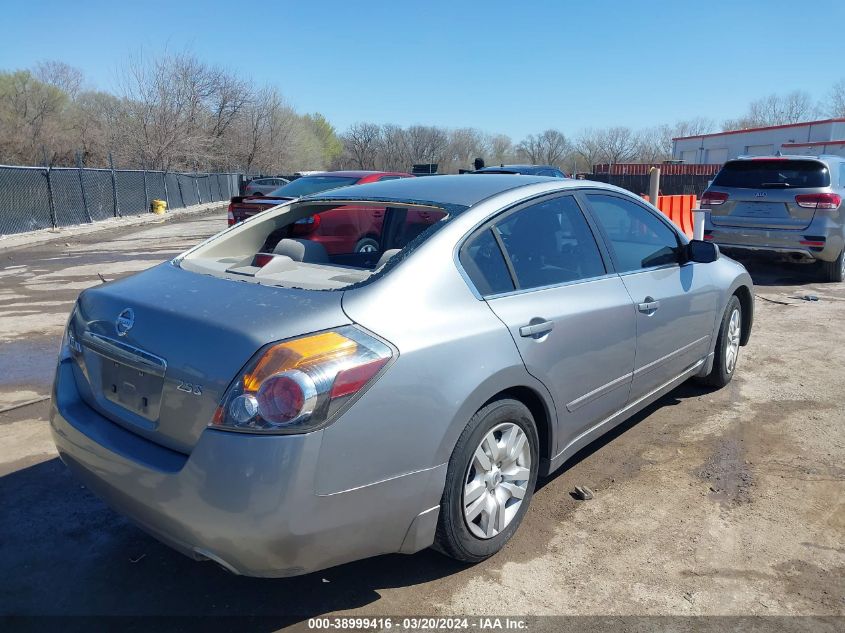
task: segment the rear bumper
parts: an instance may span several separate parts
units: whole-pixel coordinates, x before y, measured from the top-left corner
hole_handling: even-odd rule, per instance
[[[806,228],[798,230],[790,229],[758,229],[721,226],[708,221],[705,226],[705,237],[727,252],[767,253],[794,260],[806,260],[834,261],[842,251],[843,247],[842,227],[836,227],[815,221]],[[824,246],[801,244],[808,241],[813,242],[823,241]]]
[[[314,482],[323,433],[265,437],[206,430],[188,457],[130,433],[97,413],[79,398],[69,364],[61,363],[57,371],[50,421],[52,434],[62,460],[85,485],[121,513],[166,544],[198,559],[213,559],[234,573],[269,577],[292,576],[383,553],[419,551],[432,543],[437,517],[436,501],[431,504],[432,491],[445,480],[445,465],[329,495],[316,495]]]

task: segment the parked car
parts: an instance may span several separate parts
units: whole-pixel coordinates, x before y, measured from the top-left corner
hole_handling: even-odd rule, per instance
[[[259,178],[249,181],[244,188],[244,196],[266,195],[289,183],[290,181],[284,178],[278,177],[272,178]]]
[[[357,252],[374,252],[377,246],[383,218],[377,209],[346,205],[330,213],[322,213],[319,218],[303,218],[296,228],[296,236],[323,243],[329,254],[340,254],[348,252],[350,242]],[[345,186],[412,177],[409,173],[398,172],[358,171],[335,171],[301,177],[263,197],[235,197],[231,199],[228,210],[228,224],[231,226],[258,213],[295,198]]]
[[[845,159],[837,156],[766,156],[734,159],[726,163],[702,196],[701,207],[711,210],[705,225],[705,239],[712,241],[728,252],[776,255],[796,262],[819,263],[825,280],[840,282],[845,275],[845,220],[841,202],[845,194]]]
[[[545,176],[559,178],[566,178],[568,177],[564,172],[553,166],[545,165],[501,165],[499,166],[492,166],[486,167],[470,172],[476,174],[480,173],[487,174],[516,174]]]
[[[538,476],[556,471],[577,451],[693,376],[719,388],[734,376],[740,346],[748,343],[753,319],[753,287],[747,271],[708,242],[690,241],[656,209],[626,191],[602,183],[506,175],[464,175],[398,180],[347,187],[295,200],[229,229],[172,260],[135,275],[82,291],[68,322],[56,374],[49,424],[61,459],[85,485],[154,536],[197,559],[210,559],[236,573],[257,576],[290,576],[388,552],[412,553],[431,546],[462,561],[479,561],[497,552],[513,535],[527,511]],[[320,243],[295,237],[297,222],[342,206],[381,207],[385,223],[376,253],[329,254]],[[425,228],[415,222],[425,213],[431,221]]]

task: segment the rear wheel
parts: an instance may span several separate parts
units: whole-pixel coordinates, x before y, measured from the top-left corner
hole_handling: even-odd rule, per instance
[[[370,237],[366,237],[361,239],[356,243],[355,250],[356,253],[373,253],[379,251],[379,244],[377,240]]]
[[[824,277],[827,281],[834,282],[842,282],[845,278],[845,248],[833,262],[821,262]]]
[[[478,562],[498,552],[516,531],[529,505],[536,483],[539,458],[539,440],[533,416],[521,402],[503,398],[487,405],[475,414],[459,438],[449,463],[434,547],[449,556],[465,562]]]
[[[742,330],[742,308],[739,300],[734,294],[729,301],[723,316],[716,343],[714,363],[710,373],[700,380],[705,384],[719,388],[723,387],[731,381],[735,370],[739,352]]]

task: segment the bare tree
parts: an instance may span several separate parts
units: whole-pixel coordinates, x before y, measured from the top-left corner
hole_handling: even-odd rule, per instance
[[[513,143],[509,136],[502,134],[497,134],[492,136],[489,142],[490,159],[495,164],[503,164],[510,161],[513,155]]]
[[[37,79],[46,84],[56,87],[67,95],[71,100],[75,100],[81,91],[84,80],[84,76],[80,70],[63,62],[54,60],[49,60],[40,62],[35,66],[34,75]]]
[[[522,156],[533,164],[559,165],[569,149],[569,143],[563,134],[557,130],[549,129],[539,134],[526,136],[516,148],[518,155]]]
[[[448,132],[448,145],[444,159],[445,164],[440,166],[439,171],[443,173],[456,173],[461,169],[471,169],[475,158],[482,157],[487,153],[489,144],[487,136],[479,130],[474,128],[461,128]]]
[[[619,126],[609,128],[603,131],[601,136],[602,150],[607,163],[619,163],[628,162],[634,159],[637,155],[638,143],[637,135],[628,127]]]
[[[378,151],[378,159],[377,164],[382,169],[391,171],[407,170],[412,162],[408,155],[407,140],[405,136],[405,130],[399,126],[391,124],[387,124],[381,127]]]
[[[408,156],[412,163],[440,163],[443,159],[447,149],[449,141],[447,134],[444,130],[433,126],[414,125],[407,128],[406,133]]]
[[[834,84],[822,107],[826,115],[832,117],[845,117],[845,77]]]
[[[591,170],[593,165],[597,164],[603,157],[602,138],[601,140],[602,131],[590,128],[580,131],[573,146],[577,154],[581,156],[586,164],[586,167]]]
[[[350,127],[342,139],[344,149],[355,167],[359,169],[374,169],[378,155],[381,129],[377,124],[359,122]]]
[[[808,93],[797,90],[784,95],[773,94],[752,102],[746,114],[736,119],[729,119],[723,123],[723,130],[790,124],[809,120],[817,114],[817,109]]]
[[[671,157],[672,146],[671,137],[672,132],[670,126],[665,125],[641,130],[637,135],[637,142],[636,157],[638,161],[649,163],[658,163]]]
[[[74,99],[68,119],[68,128],[73,138],[68,142],[80,151],[84,165],[107,165],[109,154],[121,147],[121,131],[125,126],[122,116],[122,105],[119,99],[110,94],[96,91],[86,91],[78,94]],[[116,152],[120,158],[123,152]]]
[[[68,104],[68,96],[57,87],[43,83],[37,79],[28,71],[18,71],[11,73],[0,73],[0,149],[5,160],[27,164],[33,164],[42,161],[42,149],[46,148],[50,155],[46,158],[51,162],[55,161],[64,144],[63,133],[63,114]]]

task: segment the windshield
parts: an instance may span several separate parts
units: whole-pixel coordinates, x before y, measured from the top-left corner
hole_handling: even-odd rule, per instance
[[[299,178],[273,191],[268,197],[281,197],[296,198],[354,184],[359,180],[355,177],[325,176],[318,175]]]
[[[823,163],[811,160],[799,160],[783,159],[728,161],[713,180],[713,186],[724,187],[757,189],[768,188],[818,188],[830,186],[830,178],[828,170]]]

